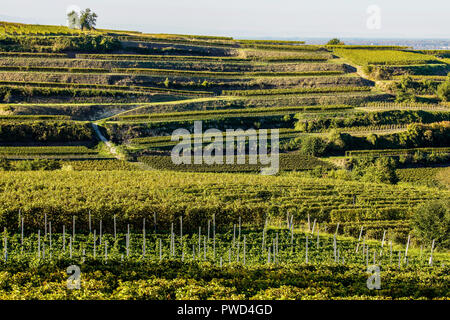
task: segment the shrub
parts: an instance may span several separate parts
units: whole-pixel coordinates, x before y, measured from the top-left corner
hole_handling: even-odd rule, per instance
[[[363,67],[363,72],[369,76],[372,77],[377,80],[388,80],[391,78],[392,74],[387,68],[383,66],[378,66],[368,65]]]
[[[376,158],[372,157],[362,157],[364,158],[352,159],[351,165],[353,173],[355,179],[367,182],[372,182],[394,184],[398,182],[398,177],[395,170],[397,165],[393,158],[385,157]]]
[[[302,153],[309,155],[316,156],[320,156],[324,154],[326,150],[327,145],[325,141],[322,139],[318,137],[307,137],[302,141],[301,145],[301,149]]]
[[[435,240],[437,244],[446,248],[450,248],[450,209],[449,202],[437,201],[428,202],[419,206],[414,213],[412,221],[414,230],[422,241],[430,243],[431,241]]]
[[[11,164],[9,160],[5,158],[0,158],[0,171],[7,171],[11,170]]]
[[[414,163],[418,163],[418,164],[422,163],[426,161],[426,156],[423,152],[419,151],[418,151],[413,154],[413,161]]]
[[[436,93],[440,100],[441,99],[443,101],[450,101],[450,81],[448,78],[445,82],[438,86],[437,91]]]
[[[122,48],[119,39],[107,36],[96,35],[96,36],[87,35],[72,37],[57,37],[53,40],[53,44],[52,48],[53,52],[71,51],[94,52],[108,52]]]
[[[55,170],[61,169],[61,163],[55,160],[42,159],[19,161],[16,163],[11,163],[11,161],[5,158],[0,158],[0,171],[24,171]]]
[[[0,142],[24,142],[29,141],[52,142],[81,141],[90,141],[94,139],[95,135],[90,124],[86,123],[70,121],[32,121],[22,122],[0,121]]]
[[[11,102],[12,98],[12,95],[10,90],[7,90],[4,95],[3,100],[6,104],[7,103]]]
[[[329,132],[328,139],[327,138],[328,144],[328,148],[331,152],[332,151],[340,152],[346,148],[348,137],[347,139],[348,134],[338,132],[337,130],[333,129]]]
[[[349,181],[353,180],[353,177],[350,171],[343,169],[339,169],[337,170],[332,170],[329,172],[327,176],[328,178],[337,179]]]
[[[405,89],[399,89],[397,92],[396,100],[394,101],[399,102],[416,102],[417,99],[415,95],[412,91],[413,90]]]
[[[398,178],[396,174],[395,167],[396,167],[395,162],[392,158],[378,158],[373,165],[368,166],[365,170],[365,172],[361,179],[362,181],[369,182],[373,182],[394,184],[398,182]]]

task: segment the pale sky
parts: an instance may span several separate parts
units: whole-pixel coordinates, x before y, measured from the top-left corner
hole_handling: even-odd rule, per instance
[[[0,20],[18,20],[32,23],[66,25],[66,10],[71,4],[83,8],[89,7],[98,14],[97,28],[102,28],[135,30],[152,33],[173,33],[219,35],[260,38],[267,37],[335,37],[398,38],[450,38],[450,0],[289,0],[115,0],[0,0]],[[372,5],[377,5],[380,9],[380,29],[369,29],[366,23],[369,16],[366,9]]]

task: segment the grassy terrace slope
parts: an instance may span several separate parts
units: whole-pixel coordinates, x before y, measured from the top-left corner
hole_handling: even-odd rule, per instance
[[[405,75],[411,75],[416,77],[416,79],[431,80],[436,76],[445,77],[450,71],[448,60],[444,57],[448,54],[448,50],[442,50],[416,51],[405,48],[380,49],[367,47],[363,48],[351,48],[347,46],[338,47],[333,47],[333,52],[338,56],[356,65],[364,67],[362,69],[366,75],[377,80],[386,80]]]
[[[360,65],[374,64],[377,65],[381,64],[384,65],[401,65],[434,63],[438,63],[439,61],[436,57],[413,52],[402,51],[396,50],[372,50],[338,49],[333,50],[337,55],[342,56],[354,62],[355,64]]]

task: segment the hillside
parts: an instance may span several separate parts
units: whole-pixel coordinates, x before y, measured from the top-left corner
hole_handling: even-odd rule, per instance
[[[299,41],[249,40],[197,35],[149,34],[133,31],[105,30],[82,31],[59,26],[45,26],[0,22],[0,223],[10,251],[1,268],[7,279],[22,261],[33,263],[37,251],[41,260],[41,243],[53,245],[46,232],[54,227],[53,258],[61,263],[83,261],[91,269],[85,278],[94,282],[96,268],[121,280],[101,284],[99,291],[82,288],[87,298],[204,299],[273,299],[278,297],[319,299],[368,298],[450,298],[446,284],[450,254],[444,240],[432,244],[414,232],[412,217],[421,204],[435,200],[447,202],[450,197],[448,170],[450,163],[450,106],[437,89],[449,81],[449,51],[417,51],[395,46],[318,46]],[[261,176],[264,164],[174,164],[170,153],[177,144],[171,137],[176,129],[187,129],[194,140],[194,125],[202,120],[203,130],[254,129],[258,135],[266,129],[279,129],[279,170],[276,176]],[[367,290],[363,282],[369,258],[390,272],[385,281],[392,287],[376,292]],[[12,293],[0,285],[0,297],[42,298],[39,289]],[[336,287],[324,276],[340,267],[346,272]],[[42,293],[45,298],[74,299],[56,284],[55,293]],[[289,277],[299,278],[295,267],[308,268],[305,282],[318,282],[313,287]],[[40,275],[40,281],[61,282],[54,263],[49,275]],[[174,269],[182,275],[180,284],[166,271]],[[267,279],[278,270],[284,275],[272,283]],[[147,293],[136,289],[140,286],[159,288]],[[139,275],[130,280],[127,271],[136,269]],[[233,282],[227,274],[234,272],[242,278]],[[71,230],[70,257],[66,248]],[[161,270],[162,259],[171,266]],[[428,281],[430,288],[423,288],[420,281]],[[212,141],[205,139],[199,146],[205,146]],[[240,262],[249,268],[237,270]],[[417,272],[419,280],[407,275]],[[244,138],[244,150],[251,143]],[[151,272],[162,276],[150,279]]]

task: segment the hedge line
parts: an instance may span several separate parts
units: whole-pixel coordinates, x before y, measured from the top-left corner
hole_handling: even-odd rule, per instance
[[[44,67],[22,66],[0,66],[0,71],[15,71],[38,72],[57,72],[80,73],[107,73],[110,71],[109,70],[102,68],[79,68],[57,67]]]
[[[46,121],[22,122],[0,121],[0,142],[25,142],[29,141],[52,142],[60,142],[83,141],[95,139],[95,135],[89,123],[69,121]]]
[[[360,92],[369,91],[372,89],[369,87],[361,87],[343,86],[338,87],[328,87],[306,88],[278,89],[249,90],[223,90],[222,93],[224,95],[239,96],[269,95],[288,94],[297,94],[320,93],[347,92]]]

